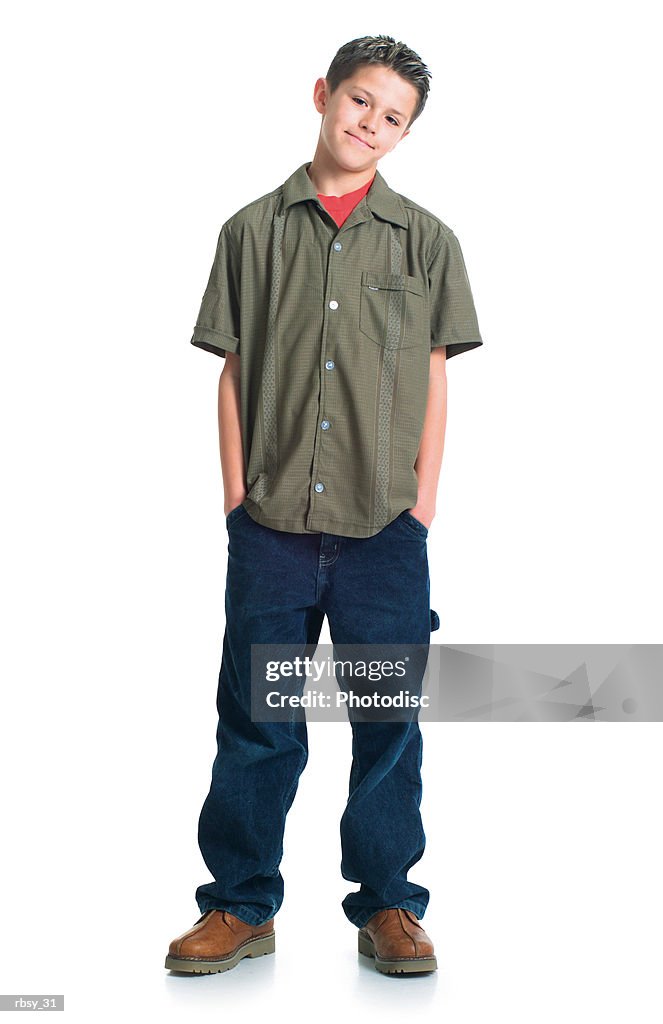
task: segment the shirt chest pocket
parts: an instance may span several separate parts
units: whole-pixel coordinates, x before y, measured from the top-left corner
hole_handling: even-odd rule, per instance
[[[427,327],[427,306],[423,283],[417,278],[408,275],[379,272],[363,271],[361,278],[360,313],[360,331],[375,343],[389,349],[402,349],[428,344]]]

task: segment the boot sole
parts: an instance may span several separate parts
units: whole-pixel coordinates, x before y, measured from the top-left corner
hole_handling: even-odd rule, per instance
[[[205,958],[166,956],[165,968],[173,971],[198,974],[220,973],[234,968],[244,957],[253,958],[275,953],[275,932],[259,938],[248,940],[240,945],[228,956],[217,960]]]
[[[387,974],[408,973],[423,973],[437,970],[437,961],[435,956],[425,957],[398,958],[390,960],[380,958],[376,953],[374,944],[370,937],[367,933],[360,931],[358,935],[358,950],[360,954],[373,958],[375,967],[379,972]]]

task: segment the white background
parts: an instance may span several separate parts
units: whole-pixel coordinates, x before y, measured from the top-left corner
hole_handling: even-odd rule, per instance
[[[433,72],[430,99],[410,135],[379,167],[389,185],[437,214],[461,240],[485,345],[449,362],[449,419],[437,514],[429,535],[431,602],[443,621],[434,643],[655,643],[661,640],[661,347],[660,64],[653,3],[380,3],[378,16],[346,0],[331,6],[202,3],[42,3],[2,5],[0,71],[3,98],[2,333],[2,819],[0,992],[64,993],[70,1019],[103,1021],[149,1013],[156,1020],[219,1020],[224,1013],[366,1018],[510,1022],[661,1021],[660,725],[425,724],[423,816],[429,845],[410,876],[432,890],[425,923],[441,968],[428,978],[384,978],[356,954],[356,930],[343,916],[338,823],[348,788],[350,727],[317,723],[310,728],[310,757],[286,829],[285,902],[276,920],[277,953],[208,978],[182,978],[163,969],[168,943],[198,919],[194,888],[210,878],[197,848],[196,827],[214,756],[215,695],[222,640],[226,544],[216,418],[219,359],[189,344],[222,222],[241,206],[276,187],[314,152],[320,122],[311,95],[340,44],[363,34],[387,33],[415,48]]]

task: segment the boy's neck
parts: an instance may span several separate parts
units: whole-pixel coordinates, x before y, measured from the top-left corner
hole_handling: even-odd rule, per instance
[[[318,194],[329,196],[342,196],[357,190],[372,180],[376,172],[376,166],[356,172],[349,172],[330,162],[323,161],[318,153],[307,168],[307,173],[313,184]]]

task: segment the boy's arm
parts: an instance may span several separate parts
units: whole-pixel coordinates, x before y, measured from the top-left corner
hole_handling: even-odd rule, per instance
[[[445,226],[428,270],[429,292],[431,301],[430,318],[431,335],[430,376],[424,425],[415,467],[418,483],[417,503],[410,512],[429,528],[435,515],[438,483],[442,460],[446,427],[447,403],[446,361],[454,356],[481,346],[483,342],[480,332],[463,254],[457,237],[451,229]]]
[[[240,355],[227,351],[224,366],[220,376],[218,394],[218,411],[219,439],[224,495],[224,514],[226,515],[244,500],[247,492],[244,471],[244,459],[241,428],[240,407]]]
[[[445,347],[436,347],[431,352],[427,404],[423,429],[415,467],[418,481],[418,493],[417,504],[409,511],[429,529],[436,512],[436,498],[443,453],[446,427],[447,403],[446,352]]]

